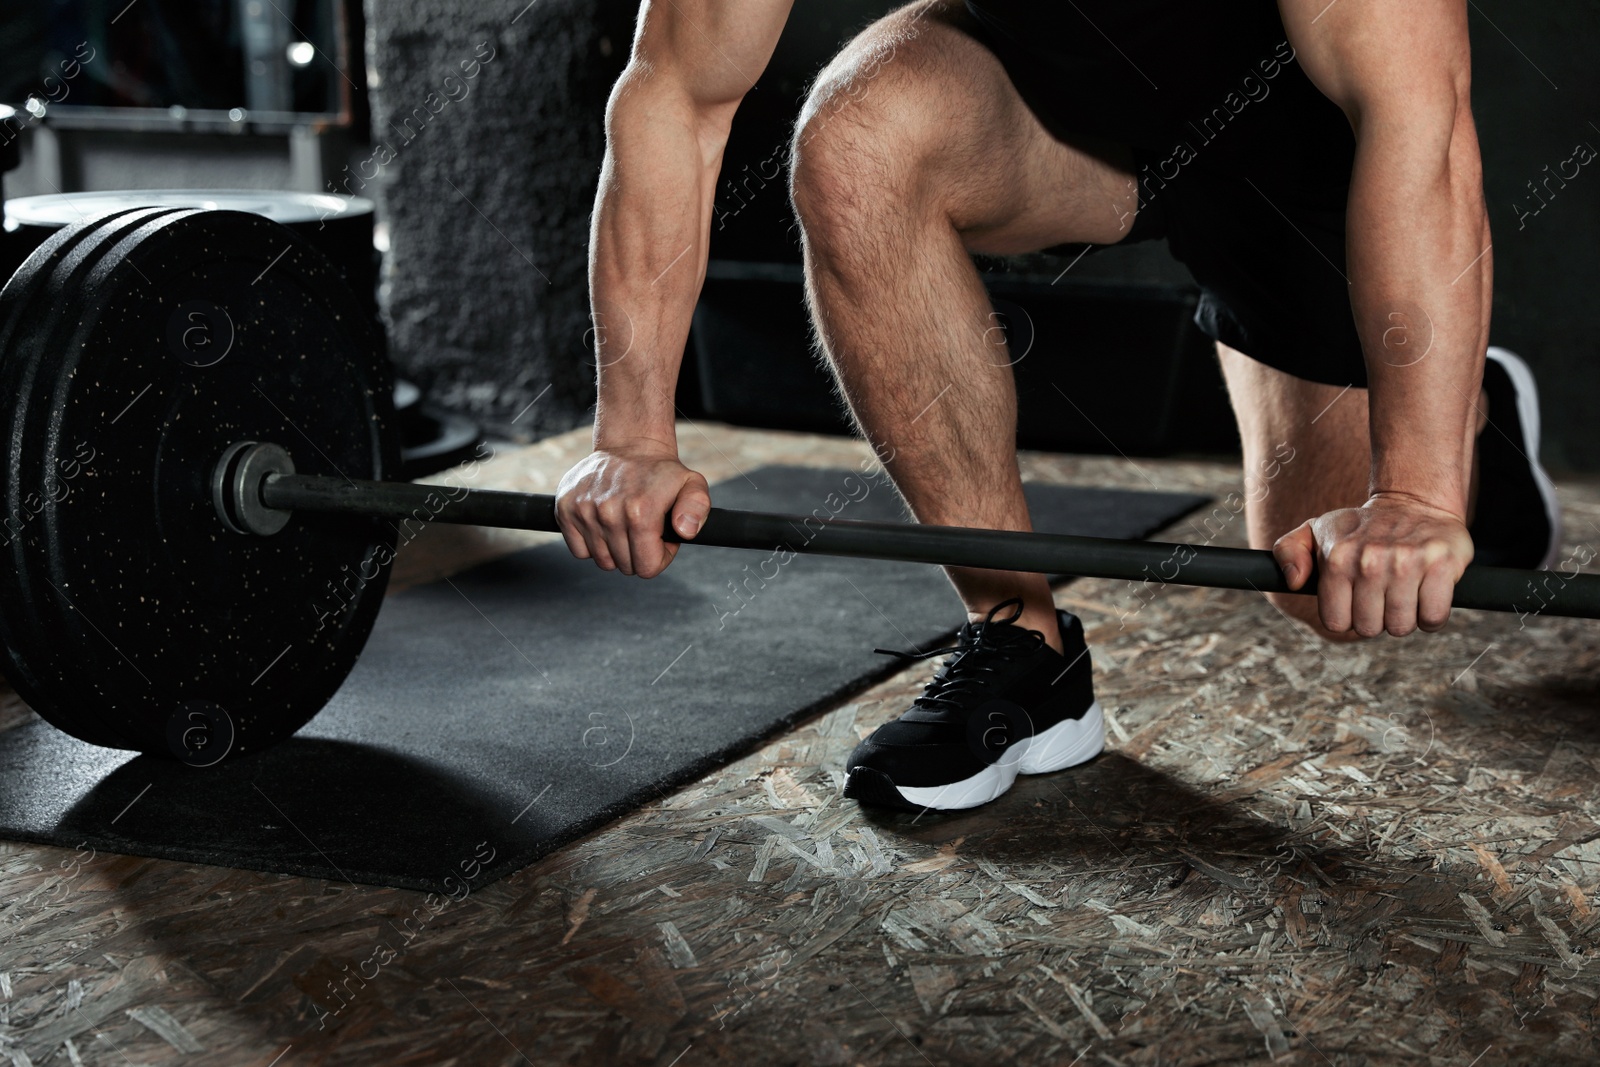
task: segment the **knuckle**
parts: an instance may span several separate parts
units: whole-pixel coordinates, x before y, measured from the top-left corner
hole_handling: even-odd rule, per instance
[[[1329,570],[1336,574],[1347,575],[1354,573],[1358,561],[1356,547],[1348,542],[1340,542],[1330,547],[1325,554],[1326,562]]]
[[[635,496],[627,500],[622,509],[622,514],[630,526],[640,526],[644,524],[647,512],[647,508],[639,497]]]

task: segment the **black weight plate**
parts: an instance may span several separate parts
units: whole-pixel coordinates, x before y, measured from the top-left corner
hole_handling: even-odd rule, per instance
[[[339,229],[350,223],[370,237],[374,207],[372,200],[351,196],[270,190],[155,189],[145,190],[79,192],[51,194],[12,199],[4,208],[9,223],[58,229],[107,214],[145,207],[240,211],[265,217],[305,233],[323,227]]]
[[[24,255],[58,229],[111,213],[146,207],[243,211],[270,219],[300,234],[337,264],[345,281],[357,292],[376,322],[377,264],[374,247],[375,205],[370,199],[344,195],[278,190],[159,189],[60,193],[12,199],[4,204],[7,232],[12,242]]]
[[[98,224],[61,232],[30,256],[0,293],[0,387],[10,399],[0,418],[6,444],[25,440],[27,419],[36,411],[37,379],[47,362],[38,355],[49,350],[53,331],[72,318],[73,309],[60,298],[121,238],[168,211],[145,210],[123,212]],[[64,492],[59,479],[11,477],[7,472],[10,464],[0,464],[0,507],[0,549],[7,553],[9,568],[0,591],[0,653],[4,654],[3,671],[24,699],[42,690],[33,677],[29,643],[37,640],[36,622],[25,609],[39,589],[49,585],[28,569],[22,540],[42,513],[49,497]],[[116,731],[87,714],[79,717],[72,732],[83,739],[111,747],[130,747]]]
[[[59,233],[18,272],[54,261],[39,293],[72,310],[51,328],[0,337],[0,387],[15,397],[28,377],[27,403],[0,418],[7,505],[31,495],[40,508],[11,541],[12,566],[0,578],[0,627],[21,693],[44,718],[87,740],[205,762],[261,748],[291,734],[320,709],[354,665],[382,599],[395,534],[388,524],[342,516],[298,515],[276,536],[252,537],[227,533],[212,509],[210,479],[218,456],[237,440],[274,441],[287,449],[301,472],[383,479],[399,466],[389,373],[375,346],[359,302],[338,280],[326,259],[282,226],[239,212],[163,212],[117,238],[79,273],[51,251],[56,242],[117,227],[120,215]]]

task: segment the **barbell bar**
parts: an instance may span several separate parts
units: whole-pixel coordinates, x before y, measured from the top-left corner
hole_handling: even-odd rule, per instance
[[[712,508],[692,544],[736,549],[773,550],[929,564],[1279,593],[1315,593],[1315,581],[1291,591],[1271,552],[1223,547],[902,523],[849,520]],[[262,469],[253,484],[235,481],[234,492],[244,498],[231,506],[233,510],[259,503],[258,511],[277,523],[294,510],[366,516],[394,521],[428,521],[559,533],[554,496],[462,488],[448,489],[450,496],[439,505],[446,488],[421,484],[366,481]],[[1468,567],[1454,590],[1453,605],[1461,608],[1600,618],[1600,576],[1473,565]],[[682,540],[667,525],[663,536],[672,541]],[[222,482],[227,456],[217,471]]]
[[[27,259],[0,291],[0,535],[0,668],[26,702],[47,721],[84,741],[207,764],[276,744],[310,720],[343,684],[367,640],[383,599],[400,529],[415,520],[556,532],[555,500],[547,496],[396,482],[400,459],[391,370],[370,329],[370,315],[322,254],[282,226],[242,212],[142,207],[109,214],[59,230]],[[692,544],[1170,583],[1287,592],[1271,554],[1233,549],[713,509]],[[1600,576],[1472,566],[1454,590],[1457,607],[1600,618]]]

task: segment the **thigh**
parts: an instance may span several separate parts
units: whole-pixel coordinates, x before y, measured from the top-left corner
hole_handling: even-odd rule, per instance
[[[1364,388],[1331,386],[1298,378],[1257,361],[1226,345],[1218,344],[1219,357],[1240,431],[1243,456],[1247,518],[1251,548],[1269,549],[1278,538],[1304,522],[1334,509],[1360,506],[1367,498],[1370,462],[1367,392]],[[1308,607],[1307,598],[1292,598]]]
[[[879,182],[886,193],[913,198],[919,207],[943,214],[972,251],[996,254],[1020,253],[1072,242],[1111,244],[1126,236],[1138,210],[1131,154],[1125,146],[1087,140],[1071,143],[1051,136],[1018,93],[1000,60],[973,35],[976,29],[960,0],[919,0],[879,20],[853,40],[820,74],[802,114],[796,140],[797,182],[805,157],[824,142],[837,167],[852,171],[857,195],[870,196]]]

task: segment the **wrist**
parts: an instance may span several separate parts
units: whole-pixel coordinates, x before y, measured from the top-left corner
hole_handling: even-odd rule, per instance
[[[592,440],[593,450],[622,454],[660,456],[677,458],[678,452],[675,431],[669,428],[664,431],[658,429],[641,431],[635,427],[629,427],[627,431],[620,430],[607,433],[597,424]]]
[[[1469,493],[1466,474],[1470,469],[1470,455],[1459,459],[1457,455],[1395,455],[1398,450],[1382,448],[1375,440],[1374,457],[1369,484],[1369,498],[1422,506],[1464,519],[1467,513]]]
[[[1419,491],[1392,487],[1375,487],[1370,490],[1367,505],[1388,506],[1401,506],[1409,508],[1421,508],[1446,515],[1464,524],[1466,520],[1466,502],[1459,494],[1454,495],[1433,490]]]
[[[597,404],[591,444],[595,450],[664,452],[676,457],[677,447],[675,409],[670,406],[648,402],[648,393],[640,391],[631,396],[615,396],[621,390],[608,390],[602,386]]]

